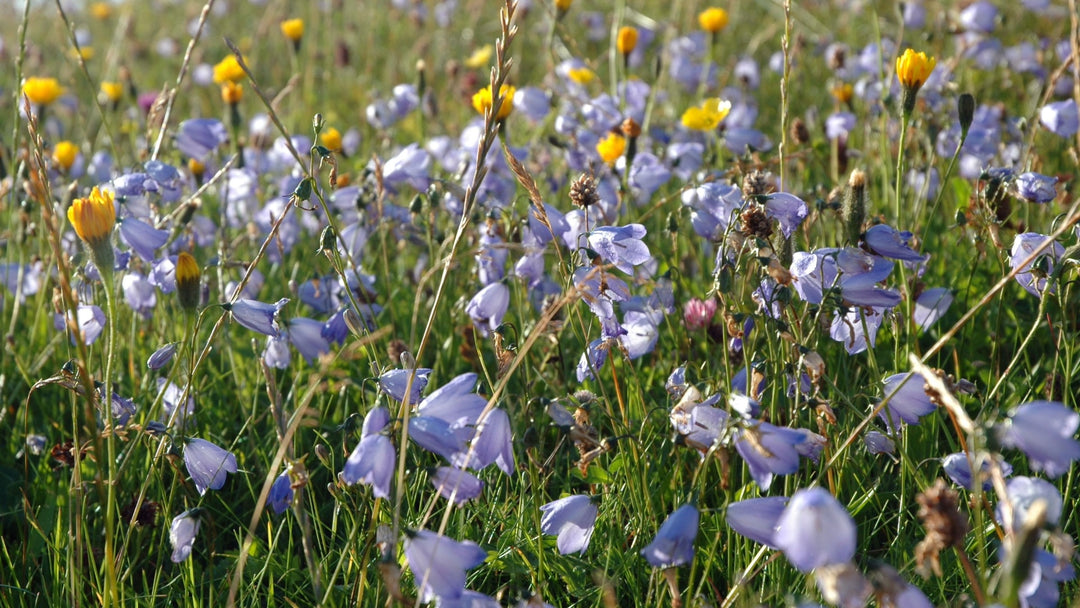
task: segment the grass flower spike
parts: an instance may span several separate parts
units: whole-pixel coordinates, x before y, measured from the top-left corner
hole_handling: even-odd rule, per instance
[[[708,98],[699,106],[691,107],[684,112],[681,119],[682,124],[689,129],[701,131],[711,131],[717,128],[730,111],[732,105],[729,101],[716,98]]]
[[[46,78],[33,77],[25,79],[22,89],[23,93],[33,104],[41,106],[46,106],[50,105],[54,102],[64,93],[64,89],[55,78]]]

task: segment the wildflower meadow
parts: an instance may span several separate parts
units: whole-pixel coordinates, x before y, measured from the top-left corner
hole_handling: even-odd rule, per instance
[[[1080,11],[1075,0],[755,0],[714,3],[679,0],[24,0],[0,2],[0,327],[0,606],[93,606],[800,607],[1080,607],[1077,567],[1080,362]]]

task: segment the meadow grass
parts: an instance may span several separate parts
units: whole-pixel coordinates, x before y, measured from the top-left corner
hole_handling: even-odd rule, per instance
[[[377,605],[422,603],[421,579],[404,553],[421,528],[480,545],[487,559],[469,570],[464,586],[489,598],[437,592],[439,605],[669,606],[899,606],[1080,605],[1071,543],[1076,534],[1076,396],[1080,384],[1075,177],[1079,139],[1046,108],[1080,95],[1080,70],[1066,56],[1080,44],[1072,1],[1040,11],[1001,3],[989,19],[948,2],[923,2],[925,23],[888,2],[732,2],[717,34],[701,32],[701,2],[493,2],[154,1],[0,6],[0,139],[5,346],[0,358],[0,605]],[[732,529],[728,506],[757,497],[790,497],[811,486],[827,489],[858,529],[851,555],[829,510],[803,525],[814,547],[792,546],[770,521],[771,548]],[[458,506],[434,490],[432,478],[489,448],[473,430],[494,410],[508,415],[514,465],[472,471],[484,484],[482,494]],[[588,549],[563,555],[540,507],[571,495],[589,495],[598,512]],[[414,420],[444,403],[473,412],[453,436],[472,441],[449,459],[416,442]],[[689,561],[672,556],[659,568],[644,557],[667,516],[689,503],[700,513]],[[350,452],[374,436],[394,449],[390,484],[346,482]],[[91,200],[95,185],[117,196],[120,223],[95,239],[92,222],[69,223],[68,207]],[[402,367],[431,369],[421,399],[461,374],[476,374],[476,388],[422,403],[385,373]],[[904,116],[896,59],[907,47],[926,52],[937,64]],[[517,98],[504,120],[474,109],[476,91],[505,83],[543,99],[539,111]],[[987,465],[986,487],[935,489],[946,454]],[[212,442],[234,455],[236,472],[197,471],[192,438]],[[883,379],[913,370],[914,399],[932,408],[896,426],[884,422],[913,398]],[[965,520],[971,527],[928,554],[927,524]],[[732,105],[716,127],[695,130],[684,113],[694,105],[723,114]],[[63,93],[44,102],[23,85],[33,77],[55,78]],[[1048,202],[1032,202],[1027,173],[1056,177]],[[195,118],[217,119],[209,147],[194,157]],[[1055,490],[1026,496],[1010,479],[1047,479]],[[427,575],[443,578],[466,558],[443,553]],[[232,56],[242,61],[227,82],[214,82],[212,67]],[[386,427],[365,434],[362,421],[379,406],[390,412]],[[909,232],[907,244],[870,237],[879,224]],[[840,558],[797,569],[796,548]],[[200,522],[188,555],[174,553],[184,525]],[[627,147],[605,163],[601,140],[614,131]],[[147,358],[166,343],[177,349],[165,366],[148,369]],[[284,471],[293,493],[278,513],[274,483]],[[1016,408],[1041,400],[1063,404],[1054,417]],[[622,57],[621,26],[639,30],[637,49]],[[290,299],[276,314],[247,311],[248,299],[268,303]],[[952,304],[938,309],[918,296],[945,287]],[[77,305],[97,305],[105,327],[88,315],[65,323]],[[728,422],[717,429],[697,420],[713,405]],[[304,22],[296,45],[281,30],[287,18]],[[866,443],[885,434],[894,448],[880,454]],[[116,246],[116,271],[96,270]],[[830,578],[850,562],[848,588]],[[815,269],[845,265],[822,283]],[[939,184],[907,178],[933,169]],[[896,264],[869,282],[860,273]],[[956,101],[974,95],[974,117]],[[147,237],[133,219],[163,231]],[[818,299],[799,289],[818,281]]]

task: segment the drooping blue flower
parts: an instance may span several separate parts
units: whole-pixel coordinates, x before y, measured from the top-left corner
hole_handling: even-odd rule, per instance
[[[987,34],[993,32],[998,12],[997,8],[992,3],[987,0],[980,0],[969,5],[961,11],[959,16],[960,24],[965,31]]]
[[[125,301],[131,309],[145,319],[149,319],[157,303],[156,288],[138,272],[128,272],[121,278],[121,287],[124,294]]]
[[[277,317],[277,313],[289,302],[289,298],[283,298],[273,304],[241,298],[230,304],[226,303],[222,306],[232,314],[232,318],[243,327],[270,336],[277,336],[280,332]]]
[[[158,378],[157,382],[159,396],[160,394],[166,422],[172,420],[175,412],[175,422],[182,426],[187,419],[194,414],[195,404],[193,396],[189,394],[181,407],[180,401],[184,394],[184,390],[180,387],[164,378]],[[179,407],[179,411],[175,410]]]
[[[771,548],[778,549],[774,539],[779,520],[788,503],[788,498],[784,496],[774,496],[749,499],[731,503],[727,506],[725,521],[733,529],[741,535]]]
[[[141,220],[129,216],[120,221],[120,236],[123,242],[127,243],[138,256],[148,262],[153,262],[155,258],[155,252],[167,242],[169,231],[157,229]]]
[[[426,603],[438,598],[442,600],[453,600],[461,597],[464,592],[466,570],[476,567],[486,560],[487,554],[480,546],[471,541],[457,541],[427,530],[422,529],[415,532],[407,532],[404,541],[404,551],[418,588],[420,602]]]
[[[783,192],[769,194],[765,201],[765,208],[767,216],[776,220],[785,238],[789,238],[807,217],[809,212],[807,204],[801,199],[791,194]]]
[[[1042,254],[1032,263],[1021,266],[1022,262],[1038,249],[1051,237],[1033,232],[1029,232],[1016,235],[1010,253],[1010,266],[1014,269],[1018,267],[1023,269],[1014,277],[1025,290],[1037,297],[1041,298],[1044,291],[1050,289],[1053,294],[1054,284],[1048,284],[1047,275],[1053,271],[1056,262],[1064,253],[1064,247],[1059,243],[1055,242],[1042,250]]]
[[[107,321],[105,313],[97,305],[84,305],[80,304],[75,312],[76,326],[84,344],[89,345],[94,343],[100,336]],[[54,328],[59,331],[66,331],[71,329],[65,321],[65,316],[57,312],[53,317]],[[71,344],[76,344],[76,337],[72,333],[71,338]]]
[[[543,514],[541,520],[541,531],[548,535],[557,535],[557,546],[560,554],[583,553],[587,550],[595,525],[598,509],[588,495],[571,495],[546,504],[540,507]]]
[[[648,247],[641,239],[647,234],[644,226],[640,224],[630,224],[623,227],[605,226],[597,228],[590,232],[587,238],[588,246],[599,254],[605,262],[613,265],[626,274],[633,274],[633,267],[648,262],[652,258]]]
[[[819,567],[850,562],[855,553],[857,533],[855,524],[847,510],[824,488],[815,487],[797,491],[791,498],[787,507],[779,518],[774,539],[776,544],[784,553],[790,563],[801,572],[808,573]]]
[[[739,433],[735,441],[735,447],[746,463],[751,476],[764,492],[770,487],[774,475],[788,475],[797,472],[800,464],[800,451],[796,448],[807,440],[807,436],[799,430],[776,426],[766,422],[758,422],[752,426],[744,429]]]
[[[911,232],[901,232],[890,226],[883,224],[877,224],[866,231],[863,238],[866,245],[875,253],[884,257],[898,260],[920,262],[924,260],[925,256],[911,249],[908,243],[913,236]]]
[[[484,483],[472,474],[460,468],[442,466],[437,468],[430,478],[431,482],[440,495],[449,500],[453,500],[455,504],[460,505],[479,496],[483,489]]]
[[[942,460],[942,469],[955,484],[969,490],[974,490],[976,481],[981,481],[982,490],[988,491],[992,486],[989,476],[989,470],[991,465],[986,456],[979,458],[980,472],[977,480],[973,477],[968,455],[962,452],[947,455]],[[1013,468],[1007,462],[995,457],[1004,477],[1010,476]]]
[[[879,413],[891,431],[897,430],[904,424],[917,424],[920,417],[927,415],[936,410],[936,405],[932,403],[924,388],[924,382],[921,376],[917,376],[907,379],[913,374],[909,372],[888,376],[883,381],[883,390],[885,395],[894,395]]]
[[[184,155],[194,159],[201,163],[205,163],[208,156],[212,153],[222,144],[229,140],[228,130],[220,120],[207,118],[197,118],[183,121],[179,126],[176,138],[176,144],[179,151]]]
[[[934,325],[946,313],[954,299],[952,291],[944,286],[923,291],[916,300],[912,314],[913,320],[918,328],[924,331]]]
[[[1073,438],[1080,424],[1080,414],[1059,402],[1049,401],[1033,401],[1017,407],[1011,414],[1009,420],[999,430],[999,437],[1003,445],[1016,448],[1025,453],[1033,470],[1043,472],[1052,479],[1070,471],[1073,461],[1080,460],[1080,442]]]
[[[1061,494],[1055,486],[1046,480],[1039,478],[1021,476],[1010,479],[1006,484],[1006,491],[1009,505],[1012,511],[1012,522],[1005,522],[1003,505],[999,503],[996,509],[996,517],[999,523],[1008,526],[1011,531],[1019,531],[1027,518],[1028,511],[1038,502],[1045,502],[1045,523],[1050,526],[1056,526],[1059,522],[1063,512],[1063,499]]]
[[[641,550],[641,554],[653,567],[666,568],[687,564],[693,560],[694,552],[694,541],[697,535],[700,515],[698,510],[693,504],[685,504],[674,511],[663,523],[651,543]]]
[[[148,359],[147,364],[147,368],[151,370],[157,370],[163,367],[172,360],[179,344],[175,341],[164,345],[156,350]]]
[[[200,495],[204,494],[209,489],[218,490],[223,487],[229,473],[236,473],[238,469],[235,455],[211,442],[198,438],[190,440],[184,447],[183,456],[187,470]]]
[[[1018,196],[1030,202],[1041,204],[1048,203],[1054,200],[1057,196],[1056,184],[1058,180],[1056,177],[1048,176],[1033,172],[1026,172],[1017,176],[1013,182]]]
[[[513,451],[512,431],[508,414],[502,408],[494,408],[477,421],[477,429],[473,438],[468,463],[464,463],[464,457],[455,459],[454,466],[466,466],[478,470],[483,469],[494,462],[506,475],[513,475],[515,471],[515,461]]]
[[[404,398],[408,383],[409,377],[412,373],[412,369],[392,369],[379,376],[378,381],[380,389],[396,401],[401,402]],[[417,403],[420,399],[420,394],[426,386],[431,372],[431,368],[418,368],[410,392],[409,403]]]
[[[266,365],[274,369],[287,369],[291,361],[291,352],[287,335],[280,334],[277,336],[268,336],[266,340],[266,345],[261,356]]]
[[[291,318],[288,327],[288,338],[292,344],[310,365],[321,356],[330,352],[329,343],[323,335],[324,323],[316,320],[302,317]]]
[[[409,438],[422,448],[451,460],[458,454],[464,451],[466,440],[453,429],[450,424],[439,418],[432,416],[417,416],[409,419]]]
[[[1039,118],[1042,125],[1056,135],[1067,138],[1075,135],[1080,128],[1080,115],[1076,101],[1072,98],[1063,101],[1050,103],[1040,109]]]
[[[341,480],[348,485],[363,483],[371,486],[374,496],[382,498],[390,498],[390,484],[394,473],[395,451],[390,439],[380,434],[375,434],[363,437],[348,457],[341,473]]]
[[[288,471],[284,471],[277,477],[272,485],[267,498],[267,503],[275,514],[281,514],[291,505],[295,494]]]
[[[517,89],[513,99],[513,106],[518,113],[524,116],[531,122],[535,124],[541,122],[549,114],[551,107],[551,103],[550,94],[541,88],[529,86]]]
[[[190,555],[195,538],[201,525],[198,515],[198,509],[190,509],[174,517],[170,525],[169,536],[173,551],[171,555],[171,561],[178,563],[187,559]]]
[[[465,311],[472,320],[477,330],[485,337],[501,325],[509,305],[510,292],[507,286],[501,282],[495,282],[482,289],[466,304]]]
[[[869,453],[874,454],[895,454],[895,443],[892,438],[878,431],[868,431],[864,437],[864,442]]]

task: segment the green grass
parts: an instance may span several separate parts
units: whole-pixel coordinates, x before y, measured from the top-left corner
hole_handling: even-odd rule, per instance
[[[44,267],[41,288],[22,302],[6,289],[0,303],[6,343],[0,358],[0,605],[224,606],[234,583],[237,605],[387,605],[399,566],[402,598],[418,594],[401,546],[402,529],[428,528],[484,547],[489,559],[469,573],[467,586],[512,605],[535,594],[554,606],[672,605],[665,576],[639,556],[669,513],[690,500],[702,510],[693,563],[674,570],[685,606],[778,606],[822,600],[812,577],[798,573],[783,556],[735,533],[724,520],[728,503],[762,495],[734,447],[720,447],[705,458],[675,441],[665,380],[679,364],[704,395],[728,394],[732,375],[753,363],[769,381],[760,397],[764,420],[820,433],[828,440],[821,458],[773,481],[770,497],[821,484],[848,509],[859,529],[855,566],[867,573],[878,561],[890,564],[938,605],[960,605],[1004,592],[991,490],[982,502],[961,489],[960,503],[973,528],[962,543],[976,574],[978,590],[951,549],[941,554],[942,577],[917,575],[915,549],[924,534],[915,497],[943,474],[938,459],[965,447],[998,451],[990,426],[1023,402],[1050,397],[1074,409],[1080,384],[1074,232],[1059,239],[1072,257],[1043,305],[1012,280],[998,291],[1015,233],[1052,233],[1074,214],[1078,143],[1039,126],[1045,80],[1004,69],[980,70],[958,52],[951,3],[928,3],[928,26],[903,35],[903,45],[926,51],[953,74],[937,109],[920,104],[905,142],[905,167],[949,166],[934,150],[936,134],[956,122],[955,98],[962,91],[1020,121],[1009,140],[1023,144],[1018,167],[1060,177],[1057,200],[1041,206],[1010,197],[1011,215],[993,220],[981,198],[986,183],[951,175],[936,206],[905,186],[894,200],[899,98],[851,103],[859,124],[847,140],[846,170],[837,169],[823,119],[841,108],[828,91],[835,78],[821,54],[828,42],[846,42],[849,62],[866,45],[902,35],[892,3],[870,3],[858,14],[820,3],[785,14],[780,2],[738,3],[712,51],[720,86],[689,92],[672,80],[666,42],[695,31],[699,2],[577,2],[561,20],[540,0],[514,20],[519,30],[508,47],[507,82],[557,91],[552,114],[536,126],[515,111],[500,133],[509,144],[529,149],[525,167],[546,202],[567,213],[573,172],[561,151],[574,143],[553,125],[567,86],[554,69],[564,58],[582,58],[599,77],[585,89],[595,97],[626,77],[610,39],[589,40],[581,13],[597,10],[609,35],[622,23],[654,28],[658,37],[630,75],[654,87],[647,127],[674,132],[683,110],[738,83],[732,71],[739,56],[752,56],[761,68],[754,123],[774,144],[768,151],[738,157],[712,139],[706,168],[737,185],[755,168],[771,173],[809,205],[810,215],[790,241],[794,252],[846,244],[836,203],[853,168],[867,174],[868,220],[912,231],[929,258],[921,283],[953,289],[955,300],[945,317],[923,334],[905,321],[915,277],[898,263],[887,284],[905,295],[868,352],[850,355],[828,335],[832,308],[807,305],[794,294],[780,322],[764,316],[751,298],[766,270],[754,250],[733,248],[730,265],[714,275],[717,246],[695,235],[680,195],[705,177],[672,178],[641,206],[625,205],[615,224],[643,223],[658,272],[631,285],[633,294],[647,296],[669,279],[677,310],[659,323],[656,349],[634,361],[613,350],[594,378],[579,384],[574,373],[583,348],[600,335],[600,324],[573,288],[576,254],[547,247],[546,270],[563,291],[553,319],[535,311],[528,286],[513,277],[502,346],[473,332],[464,305],[481,287],[476,275],[479,228],[488,220],[509,245],[508,275],[523,250],[521,235],[532,207],[520,184],[499,211],[471,207],[462,241],[440,197],[469,185],[432,162],[440,189],[420,193],[405,185],[366,208],[391,204],[415,211],[408,227],[386,220],[373,225],[359,266],[376,277],[372,302],[382,307],[373,324],[310,365],[294,350],[286,370],[262,367],[265,338],[228,320],[226,286],[253,265],[266,277],[259,300],[292,299],[281,316],[326,319],[299,301],[297,285],[344,272],[349,262],[321,250],[318,230],[304,232],[288,251],[254,223],[229,228],[217,185],[200,195],[198,212],[218,224],[212,246],[194,246],[195,227],[178,227],[171,236],[198,259],[208,300],[196,317],[186,315],[174,294],[160,293],[148,319],[133,313],[117,291],[110,378],[108,332],[84,350],[52,326],[67,281],[84,301],[106,308],[103,285],[84,280],[85,249],[71,239],[58,253],[51,240],[71,232],[65,208],[97,182],[52,171],[47,192],[37,179],[35,152],[47,160],[60,139],[75,142],[87,162],[96,151],[112,153],[118,173],[149,160],[158,132],[128,94],[116,105],[95,106],[101,81],[118,81],[140,94],[174,86],[201,4],[118,2],[106,18],[44,2],[26,11],[0,7],[5,69],[0,79],[3,263]],[[271,109],[290,134],[312,136],[312,117],[361,137],[356,152],[334,157],[338,173],[359,185],[371,160],[384,164],[404,145],[444,135],[455,142],[475,114],[469,98],[488,81],[490,66],[466,67],[473,51],[502,37],[497,2],[461,0],[447,28],[371,1],[320,11],[315,3],[233,1],[219,14],[212,11],[187,67],[214,64],[230,54],[223,37],[237,44],[252,72],[237,110],[242,122],[215,159],[219,168],[239,143],[253,146],[246,121]],[[509,412],[514,432],[515,475],[484,469],[482,497],[455,509],[433,491],[428,474],[444,460],[402,440],[399,405],[377,391],[376,375],[399,365],[389,353],[399,343],[432,370],[429,392],[462,372],[478,373],[479,393]],[[908,356],[929,354],[924,363],[974,383],[979,392],[958,398],[979,429],[964,434],[943,410],[898,433],[896,458],[867,453],[862,426],[882,397],[881,378],[912,369]],[[158,378],[189,386],[197,413],[181,435],[209,440],[235,453],[239,470],[218,490],[199,495],[183,463],[181,444],[147,431],[162,415]],[[336,479],[359,436],[360,420],[375,405],[391,406],[394,447],[407,449],[389,499],[376,499],[367,485],[344,486]],[[590,548],[564,557],[540,528],[540,506],[566,494],[594,495],[600,510]],[[159,159],[188,171],[172,139],[180,122],[197,116],[231,120],[215,85],[197,85],[189,69],[177,93]],[[544,412],[549,400],[571,406],[591,391],[590,421],[601,438],[618,438],[583,471],[573,442]],[[1006,48],[1037,35],[1050,42],[1041,63],[1051,74],[1060,66],[1051,45],[1068,36],[1068,22],[1004,6],[996,34]],[[419,82],[418,60],[431,101],[385,132],[364,119],[364,106],[389,96],[395,84]],[[20,79],[53,76],[67,89],[33,139],[20,112]],[[107,383],[139,408],[129,424],[113,433],[85,390],[87,380]],[[282,515],[271,515],[260,495],[284,462],[292,465],[301,500]],[[189,560],[170,561],[169,523],[178,513],[200,507],[201,527]],[[786,374],[801,370],[805,352],[818,352],[826,364],[812,403],[788,398]],[[715,296],[719,311],[709,331],[688,329],[681,318],[685,301]],[[1066,504],[1058,529],[1076,532],[1076,467],[1054,481]],[[726,317],[756,320],[740,355],[730,351]],[[787,29],[795,58],[786,77],[767,68]],[[167,342],[181,342],[177,358],[160,372],[146,369],[147,356]],[[289,16],[305,19],[303,44],[295,55],[277,25]],[[77,438],[86,451],[76,468],[55,460],[49,449]],[[331,192],[329,165],[304,161],[317,187],[307,206]],[[124,510],[141,496],[157,509],[145,526],[130,526]],[[93,39],[85,73],[74,58],[69,28]],[[259,207],[282,194],[275,174],[259,181]],[[797,143],[785,134],[795,118],[806,121],[811,140]],[[1003,449],[1017,476],[1032,474],[1022,453]],[[1074,580],[1061,586],[1061,605],[1075,605],[1080,589]],[[323,211],[291,208],[294,220],[324,219]],[[47,438],[41,455],[25,449],[30,433]],[[154,212],[164,216],[178,207],[151,196]],[[154,48],[167,35],[176,53],[163,58]],[[508,376],[500,374],[500,349],[516,365]],[[884,56],[880,72],[891,85],[893,56]],[[276,103],[270,109],[255,95],[255,82]],[[664,154],[655,137],[640,150]],[[989,293],[991,297],[969,319],[960,319]],[[115,574],[105,563],[109,549],[117,555]],[[768,243],[783,257],[781,238]]]

